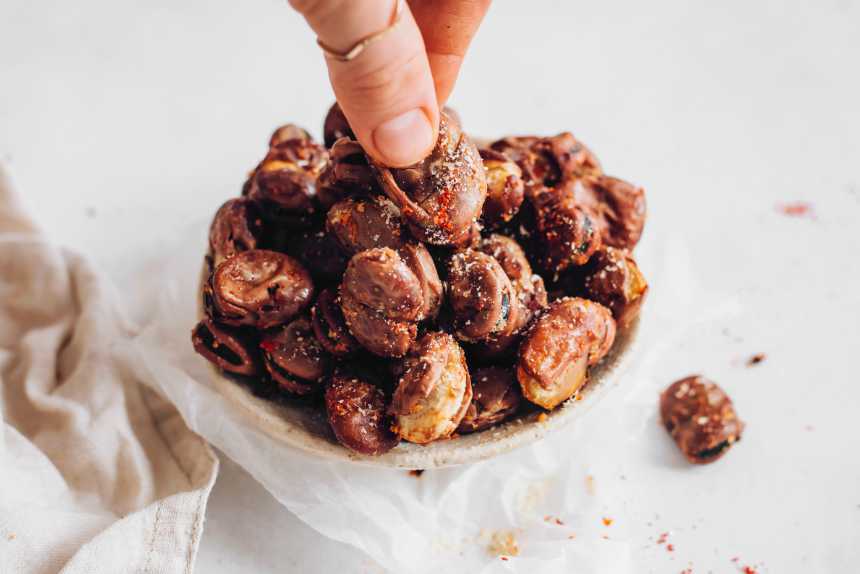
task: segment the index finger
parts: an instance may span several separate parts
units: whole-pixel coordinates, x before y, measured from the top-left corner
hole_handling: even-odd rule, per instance
[[[407,0],[423,38],[434,81],[439,106],[444,105],[452,91],[466,52],[492,0]]]
[[[325,58],[335,95],[356,137],[367,153],[383,164],[395,167],[405,167],[421,160],[429,154],[436,142],[439,122],[439,110],[431,71],[420,31],[407,7],[400,4],[401,0],[289,0],[293,7],[303,14],[324,45],[337,52],[346,51],[371,35],[378,37],[356,56],[345,60],[327,53]]]

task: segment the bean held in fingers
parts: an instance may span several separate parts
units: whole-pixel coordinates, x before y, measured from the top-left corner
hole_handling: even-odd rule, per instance
[[[486,176],[477,148],[461,130],[443,114],[437,143],[428,157],[420,162],[408,167],[396,169],[374,162],[382,189],[401,211],[412,234],[421,241],[434,245],[448,246],[460,244],[469,233],[472,225],[480,216],[487,191]]]

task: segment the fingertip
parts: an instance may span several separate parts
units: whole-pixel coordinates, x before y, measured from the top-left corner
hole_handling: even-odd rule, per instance
[[[386,165],[393,167],[405,167],[416,163],[427,157],[434,147],[437,138],[438,126],[438,114],[429,114],[423,108],[414,108],[384,121],[372,131],[371,153],[380,161]]]
[[[428,53],[428,60],[433,77],[437,99],[440,106],[444,106],[453,91],[463,60],[461,56],[450,54],[444,54]]]
[[[422,34],[435,83],[437,97],[440,105],[444,105],[452,91],[464,57],[490,5],[490,0],[409,0],[409,5]]]

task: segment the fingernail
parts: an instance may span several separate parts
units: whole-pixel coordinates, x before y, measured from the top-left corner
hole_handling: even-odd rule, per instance
[[[383,123],[376,128],[373,133],[373,143],[387,165],[394,167],[403,167],[416,163],[425,157],[431,150],[434,144],[433,137],[433,128],[425,113],[420,109],[413,109]]]

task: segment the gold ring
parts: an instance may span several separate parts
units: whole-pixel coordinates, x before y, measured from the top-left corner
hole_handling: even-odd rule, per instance
[[[396,0],[393,14],[390,23],[386,28],[365,37],[357,42],[350,48],[344,52],[339,52],[326,45],[323,41],[317,38],[317,43],[327,57],[343,62],[347,62],[355,59],[364,51],[367,46],[377,41],[397,27],[401,20],[402,6],[404,0]]]

